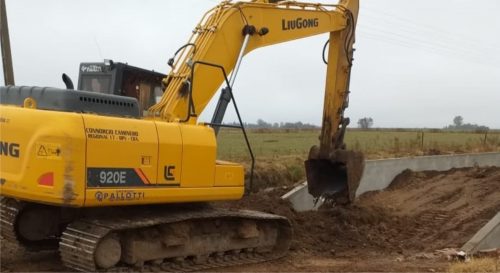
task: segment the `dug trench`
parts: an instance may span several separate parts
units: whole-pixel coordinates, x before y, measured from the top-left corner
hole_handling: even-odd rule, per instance
[[[477,168],[455,169],[444,172],[416,172],[406,171],[395,178],[390,187],[384,191],[367,193],[359,197],[355,203],[348,206],[324,206],[319,211],[298,213],[292,210],[291,204],[279,198],[289,187],[274,184],[268,185],[264,180],[257,181],[253,193],[239,201],[214,203],[213,205],[233,209],[250,209],[283,215],[289,218],[294,228],[294,239],[289,253],[286,257],[279,260],[259,264],[236,267],[219,268],[215,271],[356,271],[444,271],[450,264],[439,251],[446,248],[459,248],[483,225],[500,210],[500,167],[490,168]],[[16,249],[2,238],[1,271],[66,271],[59,262],[58,254],[53,252],[32,254]]]
[[[427,171],[423,172],[412,172],[408,170],[397,176],[387,190],[367,193],[359,197],[355,203],[349,206],[337,206],[323,207],[318,211],[296,213],[287,202],[278,197],[284,192],[278,187],[272,191],[268,189],[249,196],[236,203],[224,203],[228,207],[238,209],[250,209],[283,215],[291,220],[295,233],[290,255],[279,261],[245,267],[245,271],[445,271],[449,264],[444,250],[448,248],[459,248],[467,241],[500,210],[500,167],[474,168],[454,169],[444,172]],[[238,268],[229,268],[228,271],[238,271]]]

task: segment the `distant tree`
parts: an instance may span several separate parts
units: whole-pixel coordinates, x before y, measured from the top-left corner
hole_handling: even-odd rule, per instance
[[[358,127],[364,129],[368,129],[372,127],[374,122],[373,123],[373,119],[370,117],[365,117],[358,120]]]
[[[489,127],[481,125],[474,124],[468,123],[464,123],[464,120],[462,116],[455,116],[453,120],[453,124],[446,127],[445,128],[445,129],[450,130],[459,130],[468,131],[485,132],[489,131]]]
[[[453,122],[455,126],[456,127],[458,128],[462,126],[463,124],[463,117],[461,116],[455,116],[453,120]]]
[[[260,128],[271,128],[272,126],[272,124],[268,123],[261,119],[258,119],[257,122],[257,127]]]

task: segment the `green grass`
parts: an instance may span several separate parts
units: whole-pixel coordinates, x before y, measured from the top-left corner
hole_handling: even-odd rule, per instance
[[[347,131],[345,141],[348,148],[363,152],[366,159],[375,159],[395,157],[473,152],[500,151],[500,132],[488,133],[487,141],[484,142],[485,133],[461,132],[447,132],[432,130],[423,131],[423,143],[421,130],[371,130],[365,131],[353,129]],[[271,187],[283,187],[291,186],[305,178],[304,161],[307,157],[310,147],[319,143],[320,130],[301,130],[257,129],[248,131],[249,138],[256,160],[253,187],[254,191]],[[218,158],[242,163],[246,167],[247,177],[249,179],[250,159],[242,131],[233,129],[222,129],[218,138]]]
[[[356,130],[348,130],[345,141],[349,149],[362,151],[367,158],[382,158],[415,155],[495,151],[500,151],[500,133],[488,133],[485,143],[485,133],[463,132],[424,131],[412,130],[370,130],[366,131]],[[247,132],[256,158],[268,160],[281,159],[285,157],[306,158],[311,146],[319,143],[319,130],[266,130],[258,129]],[[241,131],[231,129],[221,130],[218,139],[218,158],[223,159],[241,161],[249,159],[247,149]]]
[[[261,133],[255,130],[248,132],[249,140],[256,157],[272,158],[278,156],[302,155],[306,154],[311,146],[317,142],[317,132],[305,131],[292,132],[276,131]],[[233,160],[248,156],[248,150],[241,131],[237,130],[221,130],[218,139],[218,150],[219,158],[227,158]]]

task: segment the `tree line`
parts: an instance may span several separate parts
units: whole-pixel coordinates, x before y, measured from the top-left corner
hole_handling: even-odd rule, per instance
[[[319,129],[320,127],[316,125],[308,123],[304,123],[299,121],[297,122],[272,122],[274,123],[264,121],[263,119],[258,119],[256,123],[252,123],[244,122],[244,124],[245,128],[256,129]],[[235,122],[231,122],[233,123],[227,123],[230,125],[239,125],[239,123]]]
[[[245,122],[244,125],[246,128],[255,129],[318,129],[321,127],[316,125],[308,123],[299,122],[267,122],[262,119],[258,119],[256,123],[251,123]],[[464,118],[461,116],[456,116],[453,120],[453,124],[448,125],[443,128],[444,130],[463,131],[468,131],[485,132],[490,130],[490,128],[486,126],[468,123],[464,123]],[[359,118],[357,124],[359,129],[369,129],[373,127],[374,123],[373,118],[369,117]],[[231,125],[240,125],[236,121],[231,123],[225,123]]]
[[[447,126],[443,129],[449,130],[468,131],[470,131],[485,132],[490,130],[490,128],[486,126],[468,123],[464,123],[464,118],[461,116],[455,116],[453,120],[453,124]]]

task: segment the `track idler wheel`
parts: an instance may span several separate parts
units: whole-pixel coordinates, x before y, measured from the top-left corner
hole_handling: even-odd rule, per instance
[[[343,150],[334,150],[327,159],[315,158],[311,154],[309,159],[305,161],[306,174],[308,185],[308,190],[310,194],[316,198],[323,198],[335,201],[337,203],[349,203],[353,201],[363,173],[364,167],[364,158],[362,153],[358,152]]]

